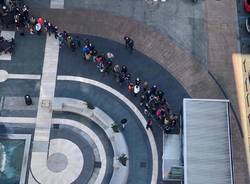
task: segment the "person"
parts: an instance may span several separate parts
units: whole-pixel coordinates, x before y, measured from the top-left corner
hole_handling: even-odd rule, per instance
[[[84,46],[85,46],[89,47],[91,43],[89,40],[90,39],[85,39],[84,42]]]
[[[96,55],[95,62],[97,64],[102,63],[104,60],[102,55],[98,55],[97,57]],[[90,51],[89,50],[89,52],[90,52]]]
[[[84,58],[85,61],[89,61],[90,60],[92,55],[91,56],[91,51],[89,51],[85,53]]]
[[[147,121],[146,129],[149,130],[147,129],[151,129],[152,132],[152,129],[153,121],[150,117]]]
[[[109,61],[106,61],[105,65],[105,69],[104,70],[105,74],[109,74],[111,70],[112,65],[112,63],[113,65],[112,60],[107,60]]]
[[[29,31],[32,36],[34,34],[34,30],[33,26],[30,26]]]
[[[42,26],[44,23],[44,22],[43,18],[39,17],[37,21],[38,24],[39,22]]]
[[[141,81],[139,77],[137,77],[135,81],[135,85],[140,85],[141,83]]]
[[[157,98],[161,101],[163,99],[164,93],[164,92],[160,90],[159,89],[156,93]]]
[[[153,85],[150,90],[151,94],[154,95],[155,95],[157,90],[157,86],[155,85]]]
[[[167,115],[164,119],[163,124],[166,126],[170,126],[170,117],[168,116]]]
[[[93,63],[95,63],[95,60],[98,54],[98,52],[95,48],[94,50],[90,51],[92,58]]]
[[[146,81],[144,81],[143,86],[143,92],[146,92],[148,88],[148,82]]]
[[[114,77],[117,78],[117,77],[120,72],[120,67],[117,63],[116,65],[114,65],[113,69]]]
[[[135,42],[131,39],[128,44],[128,46],[131,54],[133,51],[134,43]]]
[[[170,119],[171,127],[174,127],[176,124],[178,118],[177,115],[175,115],[174,113],[170,115]]]
[[[84,60],[87,60],[86,55],[87,57],[90,52],[89,48],[86,46],[85,45],[82,49]],[[97,62],[97,59],[98,55],[95,59],[95,62]],[[99,59],[99,58],[98,57],[98,59]]]
[[[49,21],[47,24],[47,31],[49,35],[50,36],[51,36],[52,30],[52,25]]]
[[[66,42],[69,35],[64,29],[63,33],[63,37],[65,42]]]
[[[109,52],[107,52],[106,55],[106,60],[109,61],[113,61],[114,55],[113,53]]]
[[[35,26],[36,31],[39,36],[41,32],[41,24],[39,23],[38,22]]]
[[[29,7],[28,6],[24,4],[23,7],[22,11],[25,18],[28,19],[29,15]]]
[[[121,121],[122,128],[125,129],[125,127],[127,123],[127,119],[125,118],[124,117]]]
[[[119,72],[126,74],[128,70],[126,66],[124,64],[121,68],[121,71]]]
[[[125,74],[121,73],[120,73],[118,78],[119,80],[118,81],[121,86],[125,80]]]
[[[17,13],[14,17],[14,21],[16,28],[17,31],[19,31],[20,25],[20,15],[18,14]]]
[[[131,93],[134,89],[133,90],[134,86],[134,85],[131,81],[128,86],[128,92],[130,92]]]
[[[97,65],[97,67],[101,73],[103,73],[105,69],[104,62],[99,62]]]
[[[128,36],[124,36],[125,44],[125,48],[127,48],[131,51],[129,52],[132,53],[134,45],[134,41],[129,37]]]
[[[30,26],[35,26],[36,22],[36,19],[32,16],[31,18],[30,16],[29,22]]]
[[[160,107],[156,112],[156,115],[159,120],[164,121],[164,119],[166,116],[166,111],[164,107]]]
[[[134,96],[137,96],[140,91],[140,86],[136,84],[134,87],[134,91],[132,92],[134,92]]]
[[[64,43],[63,33],[59,33],[58,35],[59,47],[61,48]]]
[[[44,18],[43,27],[46,33],[48,32],[48,21],[45,19]],[[34,20],[36,21],[35,18]]]
[[[56,26],[55,25],[53,31],[55,38],[56,40],[58,37],[58,27]]]
[[[141,95],[140,100],[140,106],[143,106],[145,104],[146,100],[146,99],[145,95]]]
[[[2,10],[3,16],[4,16],[8,14],[8,9],[6,5],[4,5],[2,6]]]
[[[71,48],[72,40],[73,40],[71,36],[68,36],[67,39],[67,43],[66,41],[68,48]]]
[[[91,43],[88,44],[90,45],[87,45],[90,50],[94,50],[95,48],[95,46]]]
[[[129,47],[129,43],[131,39],[127,36],[124,36],[125,46],[125,48],[128,48]]]
[[[130,81],[131,79],[131,74],[130,73],[126,73],[125,78],[125,79],[127,82],[128,83],[132,82]]]
[[[82,44],[81,39],[79,36],[76,36],[76,41],[78,48],[82,48]]]
[[[76,45],[74,41],[71,41],[70,46],[72,52],[75,52],[76,48]]]
[[[149,101],[151,96],[151,90],[149,89],[144,93],[147,101]]]

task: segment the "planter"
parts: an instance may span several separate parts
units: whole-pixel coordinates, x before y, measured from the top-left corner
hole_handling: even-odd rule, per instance
[[[119,126],[116,124],[112,124],[111,128],[112,128],[115,133],[118,133],[119,131]]]

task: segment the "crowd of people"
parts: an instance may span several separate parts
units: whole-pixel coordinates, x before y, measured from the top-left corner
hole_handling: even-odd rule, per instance
[[[104,53],[106,54],[99,53],[94,44],[88,39],[83,39],[77,36],[73,36],[64,30],[60,30],[56,25],[45,19],[41,17],[36,18],[29,14],[29,8],[25,4],[20,7],[12,3],[11,6],[3,5],[1,14],[4,16],[11,14],[13,14],[13,22],[16,26],[16,30],[20,32],[21,35],[28,34],[37,34],[39,35],[44,32],[58,40],[60,48],[63,47],[68,47],[74,53],[77,49],[81,50],[83,57],[83,61],[90,62],[96,65],[98,71],[104,74],[113,76],[116,82],[121,86],[127,86],[127,89],[130,94],[139,99],[139,103],[144,113],[147,118],[147,129],[152,129],[153,122],[161,122],[157,124],[163,128],[166,133],[168,133],[177,126],[177,116],[171,111],[169,106],[164,96],[164,92],[156,85],[151,86],[147,81],[143,81],[140,77],[132,75],[126,65],[120,65],[114,63],[114,54],[110,52]],[[129,50],[130,53],[132,53],[134,45],[134,41],[130,37],[126,36],[124,38],[125,44],[125,48]]]

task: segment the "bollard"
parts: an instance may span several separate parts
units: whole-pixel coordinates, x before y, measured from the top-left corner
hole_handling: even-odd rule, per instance
[[[30,94],[29,96],[28,94],[24,96],[25,101],[26,105],[32,105],[32,100],[30,96]]]

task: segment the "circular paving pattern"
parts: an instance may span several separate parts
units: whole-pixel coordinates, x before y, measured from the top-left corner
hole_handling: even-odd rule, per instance
[[[67,166],[68,165],[68,161],[67,157],[64,154],[60,153],[55,153],[49,156],[47,164],[49,169],[54,172],[60,172],[64,170]]]
[[[31,168],[34,176],[39,183],[58,184],[68,184],[74,182],[79,176],[83,168],[84,161],[82,153],[78,146],[73,142],[66,139],[52,139],[50,142],[49,154],[48,155],[49,161],[47,161],[47,152],[36,152],[32,155]],[[58,161],[63,161],[63,163],[58,165]],[[50,166],[46,163],[50,162]]]
[[[52,156],[52,160],[53,160],[53,156],[56,164],[51,165],[50,167],[54,170],[61,170],[60,175],[67,175],[68,181],[72,182],[73,181],[79,176],[82,170],[84,161],[82,153],[78,146],[74,143],[73,142],[66,139],[52,139],[50,143],[49,158]],[[57,161],[61,159],[65,159],[66,156],[67,162],[66,166],[62,171],[62,169],[64,165],[62,164],[57,165]],[[74,172],[71,171],[75,170],[74,171]]]
[[[8,72],[4,70],[0,70],[0,82],[3,82],[7,80],[8,76]]]

